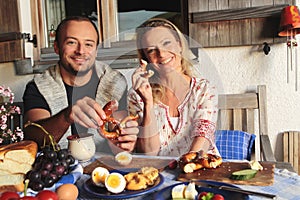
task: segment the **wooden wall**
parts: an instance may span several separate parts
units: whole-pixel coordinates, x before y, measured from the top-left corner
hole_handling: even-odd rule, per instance
[[[197,41],[201,46],[206,47],[238,46],[243,45],[250,45],[263,44],[264,42],[271,43],[278,43],[285,42],[285,38],[277,36],[279,27],[281,10],[286,6],[292,4],[291,0],[224,0],[211,1],[207,0],[189,0],[188,11],[189,9],[189,33],[190,37]]]

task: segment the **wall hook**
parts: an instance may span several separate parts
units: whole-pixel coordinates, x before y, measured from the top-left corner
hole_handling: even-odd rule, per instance
[[[263,50],[266,56],[267,55],[268,55],[271,49],[268,43],[266,42],[264,42],[263,45],[264,45]]]

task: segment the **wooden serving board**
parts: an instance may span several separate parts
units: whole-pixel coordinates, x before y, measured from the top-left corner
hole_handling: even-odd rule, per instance
[[[264,169],[260,171],[258,171],[255,177],[251,179],[247,180],[234,180],[230,179],[231,174],[235,171],[246,169],[249,169],[249,164],[244,162],[245,163],[231,162],[223,162],[219,168],[213,169],[202,169],[195,171],[191,173],[183,173],[185,172],[180,173],[178,177],[176,178],[180,181],[205,180],[209,180],[223,182],[233,184],[249,185],[264,186],[272,185],[274,181],[274,168],[275,168],[274,164],[266,162],[260,162]]]
[[[162,171],[167,165],[175,159],[169,158],[157,158],[153,157],[153,158],[133,157],[133,158],[130,164],[125,166],[120,165],[114,160],[114,156],[102,156],[90,164],[85,167],[84,168],[84,173],[87,174],[91,174],[92,171],[97,167],[104,167],[108,169],[108,170],[117,169],[139,168],[146,167],[154,167]]]

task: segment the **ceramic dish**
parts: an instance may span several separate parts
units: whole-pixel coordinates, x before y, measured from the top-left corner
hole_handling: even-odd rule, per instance
[[[196,185],[196,189],[198,192],[199,195],[202,192],[211,192],[215,194],[221,194],[224,198],[226,200],[248,200],[250,196],[234,192],[222,190],[221,189],[206,187],[204,187]],[[180,182],[182,183],[177,183],[169,186],[161,190],[155,194],[153,199],[157,200],[161,200],[172,199],[171,193],[174,186],[184,183],[186,185],[190,182]],[[220,186],[225,185],[223,186],[237,187],[233,185],[219,182],[211,181],[197,181],[199,184],[203,183],[203,185],[211,184],[216,186]]]
[[[160,173],[159,176],[154,185],[147,188],[147,189],[135,191],[131,190],[124,190],[123,192],[116,194],[114,194],[108,191],[107,190],[105,187],[99,187],[95,186],[90,178],[86,181],[85,181],[83,185],[83,189],[90,195],[96,198],[107,199],[118,199],[131,198],[146,194],[153,192],[157,190],[159,186],[163,184],[164,180],[163,176]],[[136,170],[134,169],[126,169],[125,171],[115,170],[109,171],[112,172],[116,172],[116,171],[124,175],[128,173],[129,172]]]

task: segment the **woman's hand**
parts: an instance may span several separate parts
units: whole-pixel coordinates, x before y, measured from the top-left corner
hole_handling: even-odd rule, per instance
[[[141,60],[140,65],[134,72],[132,76],[132,86],[134,90],[138,93],[146,104],[153,103],[152,89],[149,82],[149,78],[153,75],[153,71],[148,71],[146,70],[147,62],[143,60]]]
[[[117,140],[113,140],[112,143],[113,143],[119,148],[123,150],[128,151],[130,152],[134,150],[136,144],[137,138],[139,132],[138,125],[137,121],[131,120],[127,122],[126,122],[125,126],[122,130],[121,128],[121,132],[118,137]]]
[[[138,132],[139,134],[138,123],[135,117],[128,117],[127,115],[127,111],[118,111],[114,113],[113,112],[113,116],[117,121],[121,121],[122,126],[120,125],[121,126],[120,130],[121,130],[118,136],[115,140],[110,140],[111,146],[115,154],[121,151],[128,151],[130,152],[134,150],[136,144],[137,138]]]

